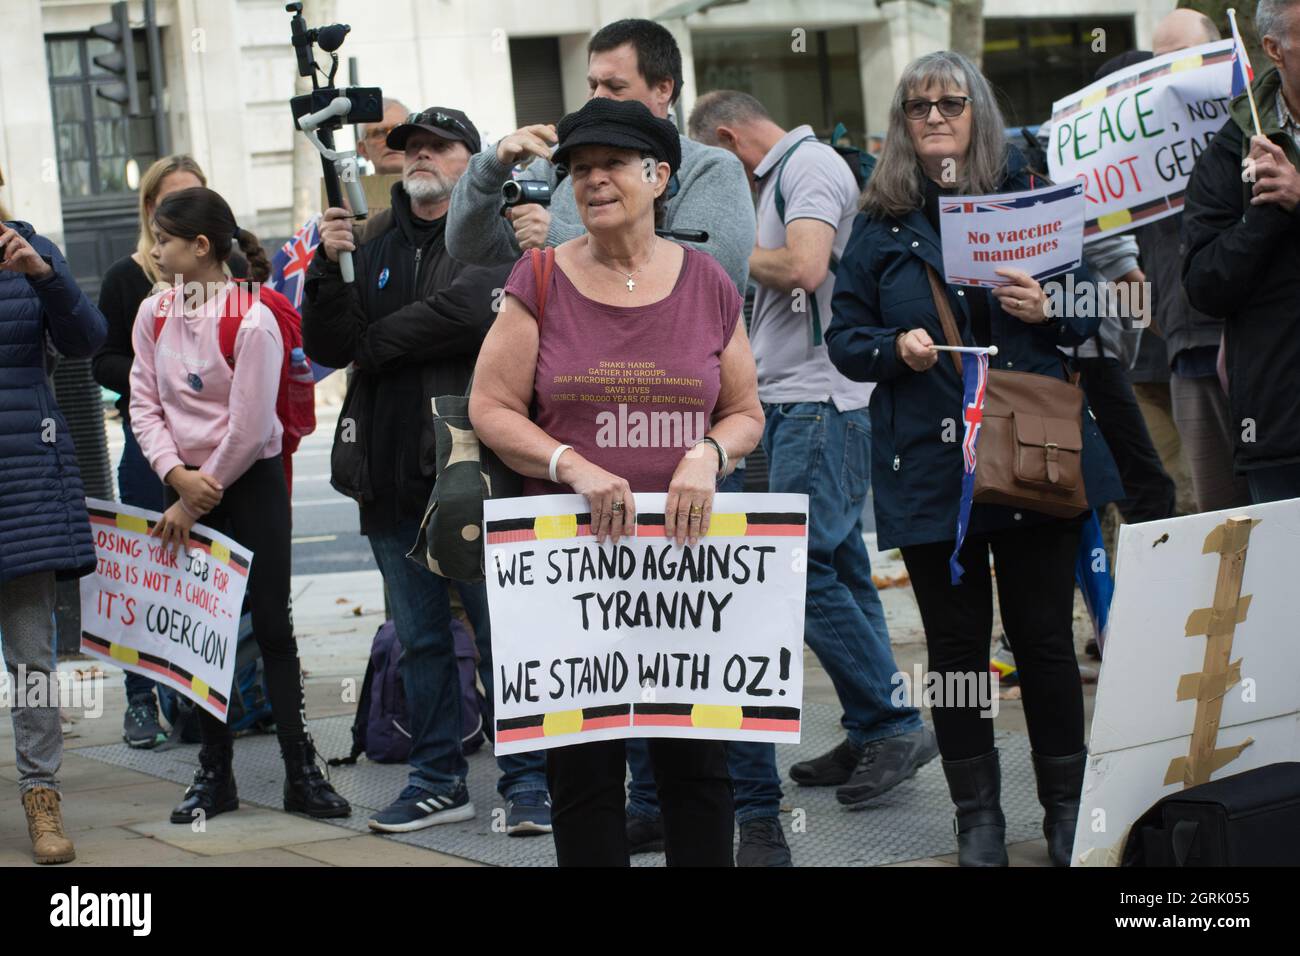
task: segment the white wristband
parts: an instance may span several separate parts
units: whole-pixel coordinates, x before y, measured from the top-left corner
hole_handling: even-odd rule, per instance
[[[561,444],[553,451],[549,464],[549,478],[552,483],[558,483],[557,468],[558,462],[564,451],[573,449],[571,445]]]

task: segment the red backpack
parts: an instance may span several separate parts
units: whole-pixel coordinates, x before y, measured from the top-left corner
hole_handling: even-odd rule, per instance
[[[275,411],[283,427],[282,458],[287,484],[292,494],[292,456],[303,438],[313,432],[316,426],[314,380],[304,373],[295,374],[291,365],[291,355],[294,349],[302,347],[301,317],[290,301],[280,293],[264,285],[240,283],[225,300],[225,309],[218,325],[219,347],[231,370],[235,368],[234,351],[237,332],[248,309],[259,300],[275,317],[283,340],[284,352]],[[165,292],[160,299],[155,319],[155,343],[170,313],[177,289],[173,288]]]

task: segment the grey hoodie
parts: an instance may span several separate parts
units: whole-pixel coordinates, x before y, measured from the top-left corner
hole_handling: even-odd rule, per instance
[[[748,181],[739,159],[730,152],[681,137],[682,162],[677,174],[680,189],[665,207],[664,228],[706,230],[710,239],[703,244],[685,243],[715,256],[744,296],[748,275],[748,260],[755,243],[755,213]],[[498,161],[494,145],[486,147],[474,157],[452,192],[446,227],[446,246],[452,257],[465,263],[481,265],[512,263],[522,255],[510,223],[500,215],[502,184],[511,177],[511,167]],[[575,204],[571,181],[566,178],[554,190],[549,210],[552,215],[546,244],[556,246],[586,232]],[[553,182],[550,164],[533,163],[529,173],[540,178],[542,169]]]

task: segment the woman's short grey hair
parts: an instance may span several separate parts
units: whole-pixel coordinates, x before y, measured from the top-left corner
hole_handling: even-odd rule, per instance
[[[1285,47],[1289,41],[1287,17],[1289,11],[1293,17],[1300,15],[1300,0],[1260,0],[1255,15],[1255,26],[1261,40],[1268,35]]]
[[[1006,151],[1003,116],[987,80],[968,58],[954,51],[939,51],[917,58],[905,68],[891,101],[888,130],[882,152],[863,195],[862,209],[870,215],[901,217],[924,204],[924,176],[903,109],[904,101],[933,86],[946,91],[963,90],[971,99],[971,138],[967,155],[955,164],[953,185],[964,195],[995,193],[1005,175]]]

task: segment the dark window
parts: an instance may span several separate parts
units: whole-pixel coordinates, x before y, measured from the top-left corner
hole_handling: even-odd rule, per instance
[[[1093,82],[1096,70],[1110,58],[1135,47],[1134,23],[1131,17],[1081,19],[1045,18],[985,18],[985,41],[983,55],[983,72],[994,86],[1008,126],[1037,125],[1050,118],[1052,103]]]
[[[517,128],[528,125],[557,123],[564,115],[564,108],[558,37],[542,37],[510,38],[509,45]]]
[[[698,94],[720,89],[736,89],[751,94],[763,104],[776,123],[787,130],[808,123],[820,137],[827,138],[839,122],[844,124],[854,145],[864,146],[867,129],[862,96],[856,29],[849,27],[811,31],[799,38],[802,49],[796,49],[797,39],[788,31],[740,32],[696,31],[691,34]]]
[[[47,63],[51,93],[61,196],[70,199],[130,193],[126,180],[127,162],[134,158],[142,171],[158,158],[151,108],[152,92],[143,30],[134,35],[139,103],[145,115],[128,117],[126,108],[94,94],[97,86],[115,82],[115,77],[94,64],[92,57],[112,51],[109,42],[90,36],[53,36],[46,39]]]

